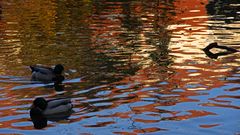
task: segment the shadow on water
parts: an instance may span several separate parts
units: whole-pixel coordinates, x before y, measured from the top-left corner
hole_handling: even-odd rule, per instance
[[[14,0],[0,2],[2,11],[0,23],[0,99],[2,103],[0,107],[0,132],[5,133],[34,134],[50,134],[54,133],[65,134],[80,133],[85,134],[159,134],[163,133],[170,134],[207,134],[228,134],[237,133],[235,117],[239,108],[237,104],[239,97],[235,96],[240,88],[238,83],[239,77],[239,62],[238,53],[225,55],[220,59],[210,60],[201,49],[205,48],[209,43],[216,42],[223,46],[239,50],[237,37],[239,33],[238,15],[237,11],[239,2],[211,1],[206,0],[187,2],[183,0],[172,0],[128,1],[124,0],[112,1],[93,1],[89,0],[79,1],[75,0],[67,1],[40,0],[18,1]],[[65,121],[49,122],[47,128],[35,131],[29,119],[29,108],[36,97],[42,97],[49,99],[69,97],[79,103],[73,108],[75,112]],[[64,64],[66,80],[63,82],[64,90],[60,95],[54,88],[45,86],[53,86],[53,84],[32,84],[24,79],[28,79],[31,73],[26,67],[30,65],[41,64],[50,66],[59,63]],[[215,53],[213,48],[210,53]],[[231,17],[230,12],[234,12]]]
[[[211,19],[223,21],[227,24],[234,23],[235,21],[239,21],[240,17],[238,12],[240,8],[239,6],[240,2],[237,0],[233,0],[229,1],[225,0],[212,0],[214,1],[209,1],[209,4],[206,6],[208,14],[210,15],[214,15],[215,16]],[[229,29],[231,29],[230,27]]]

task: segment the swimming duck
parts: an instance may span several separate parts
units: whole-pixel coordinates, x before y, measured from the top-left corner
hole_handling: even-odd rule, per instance
[[[202,50],[207,51],[209,51],[214,48],[224,49],[225,50],[229,52],[230,53],[240,52],[237,50],[237,49],[226,46],[221,45],[217,45],[219,44],[215,42],[213,43],[211,43]]]
[[[37,129],[41,129],[47,126],[47,122],[48,120],[52,121],[56,121],[68,118],[72,113],[74,111],[72,110],[73,106],[70,99],[63,98],[50,100],[48,101],[41,97],[34,99],[32,106],[31,105],[30,116],[31,118],[35,128]]]
[[[57,64],[54,68],[39,66],[40,65],[30,66],[30,67],[32,71],[32,76],[31,80],[34,81],[41,81],[45,83],[54,82],[55,84],[59,84],[65,79],[63,75],[62,76],[62,71],[63,73],[64,69],[63,65],[59,64]]]
[[[240,52],[240,51],[239,51],[236,49],[221,45],[218,45],[215,41],[214,43],[210,43],[209,45],[202,49],[208,57],[216,59],[220,56],[222,56],[238,52]],[[211,52],[211,48],[212,50],[213,48],[217,48],[219,49],[226,50],[221,52],[215,53]]]
[[[36,98],[33,102],[33,104],[31,108],[38,108],[42,110],[43,115],[52,115],[61,113],[70,111],[70,109],[71,111],[73,106],[70,99],[66,98],[61,98],[57,99],[49,100],[48,101],[41,97]]]

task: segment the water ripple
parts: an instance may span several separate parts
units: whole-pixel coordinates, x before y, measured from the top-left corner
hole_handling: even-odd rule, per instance
[[[50,0],[34,2],[30,1],[7,1],[1,2],[0,11],[0,102],[0,132],[4,134],[53,134],[57,132],[63,134],[171,134],[238,134],[240,130],[235,126],[239,124],[236,119],[239,111],[239,83],[240,77],[239,52],[214,59],[209,58],[202,49],[210,43],[216,42],[221,45],[239,49],[239,2],[227,1],[220,2],[203,0],[187,2],[183,0],[167,1],[100,1],[54,1]],[[74,113],[66,119],[58,121],[49,121],[47,127],[42,130],[35,130],[29,116],[29,109],[34,99],[41,96],[47,99],[60,98],[72,98],[74,105]],[[29,65],[40,64],[51,66],[61,62],[65,67],[65,73],[66,79],[63,83],[64,91],[59,92],[55,90],[52,83],[46,84],[30,81],[31,74],[28,68]],[[212,49],[213,54],[222,50]]]

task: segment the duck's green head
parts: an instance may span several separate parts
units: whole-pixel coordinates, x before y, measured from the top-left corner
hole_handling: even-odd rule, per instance
[[[45,110],[47,106],[47,102],[43,97],[40,97],[36,98],[33,102],[33,108],[38,108],[42,110]]]
[[[64,70],[64,68],[62,64],[57,64],[54,69],[53,72],[56,74],[62,74],[62,73]]]

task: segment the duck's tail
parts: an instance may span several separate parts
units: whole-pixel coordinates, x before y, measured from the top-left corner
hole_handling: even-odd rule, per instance
[[[35,70],[33,66],[29,66],[31,70],[31,72],[34,72]]]
[[[29,66],[31,70],[31,72],[39,72],[39,68],[37,68],[33,66]]]

